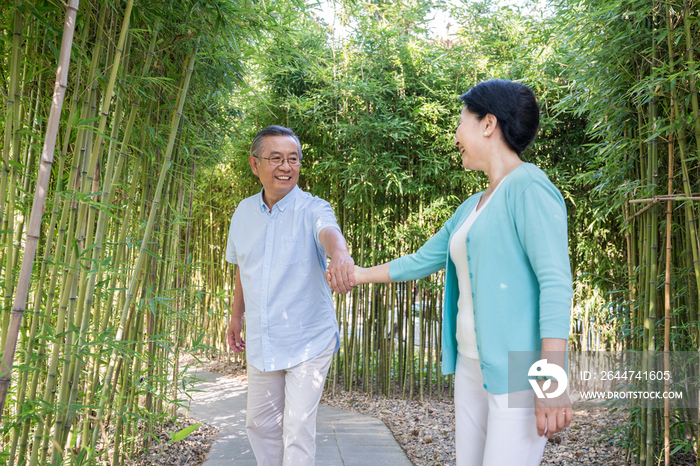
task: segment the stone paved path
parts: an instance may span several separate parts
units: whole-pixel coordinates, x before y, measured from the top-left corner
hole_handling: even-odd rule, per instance
[[[320,404],[317,419],[317,443],[316,466],[412,466],[410,462],[384,423],[375,418]],[[247,386],[226,377],[200,370],[193,374],[199,380],[194,385],[194,390],[189,391],[192,397],[190,408],[192,417],[220,428],[220,432],[203,466],[257,465],[245,432]]]

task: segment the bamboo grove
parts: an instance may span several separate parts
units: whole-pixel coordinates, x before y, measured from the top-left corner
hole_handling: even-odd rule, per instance
[[[698,297],[700,274],[698,267],[698,159],[700,144],[700,120],[697,85],[698,70],[696,62],[700,37],[696,2],[685,0],[677,2],[583,2],[561,12],[565,21],[586,25],[564,33],[564,39],[571,47],[567,54],[577,79],[569,97],[561,104],[573,112],[585,112],[589,119],[589,133],[595,140],[590,151],[595,168],[582,176],[602,194],[596,203],[605,215],[616,217],[626,238],[618,247],[624,254],[627,273],[619,273],[617,283],[619,318],[625,321],[623,333],[618,337],[626,349],[698,352]],[[629,457],[642,465],[670,463],[671,452],[697,449],[698,435],[697,412],[649,409],[643,406],[631,412],[630,422],[625,428]],[[602,44],[615,43],[614,51]]]
[[[698,174],[697,46],[699,33],[696,2],[598,1],[556,1],[539,7],[533,2],[526,13],[488,1],[466,3],[450,11],[457,24],[448,39],[437,37],[426,29],[431,5],[421,2],[337,4],[336,13],[352,31],[340,37],[311,17],[284,40],[272,41],[255,65],[256,79],[247,92],[257,97],[234,99],[240,133],[232,142],[233,161],[212,169],[196,197],[204,207],[198,224],[214,229],[211,256],[221,258],[229,220],[237,201],[260,189],[246,167],[247,149],[255,130],[274,122],[294,128],[302,138],[304,155],[300,186],[332,202],[357,264],[368,266],[414,251],[437,230],[463,199],[486,186],[482,178],[461,172],[452,137],[459,109],[456,97],[477,82],[494,76],[518,79],[533,87],[540,98],[543,119],[540,136],[525,158],[543,168],[565,196],[569,212],[570,247],[575,289],[570,349],[698,351]],[[417,398],[451,395],[451,379],[440,374],[442,274],[412,283],[362,286],[336,301],[342,344],[330,370],[329,389],[363,390],[375,394]],[[627,464],[670,464],[674,455],[695,454],[698,440],[697,412],[642,408],[629,410],[629,422],[608,440],[624,444]],[[211,293],[226,294],[222,281]]]
[[[31,283],[21,283],[20,267],[34,238],[29,220],[46,135],[67,7],[61,2],[4,0],[0,12],[1,165],[0,176],[0,257],[2,296],[0,348],[16,347],[11,372],[0,377],[0,391],[8,390],[2,416],[2,462],[9,464],[127,464],[148,446],[148,433],[187,400],[178,357],[182,351],[206,355],[226,352],[225,331],[235,272],[223,255],[231,215],[239,201],[261,189],[246,164],[252,135],[267,124],[284,124],[300,134],[304,155],[299,186],[331,202],[357,263],[368,267],[414,251],[437,230],[465,198],[487,186],[485,178],[463,172],[452,140],[460,107],[456,97],[477,82],[497,76],[521,81],[532,87],[541,100],[541,134],[523,158],[543,168],[565,197],[569,214],[569,240],[575,291],[570,348],[580,350],[646,350],[699,351],[700,253],[698,226],[700,120],[697,87],[700,34],[697,0],[522,2],[523,8],[499,6],[495,1],[466,2],[450,7],[449,36],[428,29],[436,6],[421,0],[334,3],[345,33],[330,29],[306,5],[284,2],[183,1],[179,2],[81,2],[77,10],[70,67]],[[389,285],[365,285],[335,299],[342,342],[328,377],[328,391],[351,390],[404,398],[450,397],[453,380],[440,373],[442,273],[423,280]],[[642,408],[629,409],[629,421],[610,440],[624,444],[627,464],[670,464],[677,455],[694,454],[700,438],[697,412]],[[21,286],[29,290],[25,308],[12,306]]]
[[[184,403],[179,349],[202,347],[204,304],[195,288],[200,265],[193,261],[192,203],[194,172],[217,163],[227,129],[220,94],[232,92],[240,82],[242,58],[260,30],[282,28],[273,11],[255,3],[94,1],[51,2],[3,1],[0,10],[0,83],[2,88],[0,198],[3,305],[0,320],[0,348],[5,348],[0,383],[2,425],[0,463],[14,465],[61,464],[126,464],[149,446],[148,432]],[[50,184],[38,187],[47,201],[31,207],[40,166],[51,162],[52,154],[40,159],[43,144],[55,146]],[[65,97],[63,112],[51,110],[51,93],[58,71]],[[35,256],[25,251],[39,240],[33,273],[17,276],[17,269]],[[15,291],[23,288],[27,303],[12,307]],[[71,54],[58,53],[68,34],[73,36]],[[43,218],[40,237],[27,219]],[[47,175],[39,175],[39,182],[47,183]]]
[[[214,228],[211,257],[217,257],[220,269],[227,267],[222,256],[231,215],[237,201],[261,189],[247,167],[247,149],[256,130],[274,122],[294,128],[303,143],[304,158],[299,186],[331,202],[357,263],[368,267],[414,251],[436,232],[467,195],[485,188],[486,180],[475,175],[465,176],[452,138],[460,108],[456,97],[477,82],[497,74],[522,79],[539,89],[549,107],[560,101],[560,87],[555,78],[561,67],[538,57],[541,38],[530,36],[540,23],[508,9],[498,10],[492,2],[474,4],[451,12],[465,27],[454,40],[431,37],[424,19],[431,6],[421,1],[387,5],[345,6],[337,11],[355,24],[353,36],[336,40],[312,17],[282,41],[271,41],[254,68],[258,76],[256,99],[236,98],[240,135],[232,140],[233,160],[204,175],[209,182],[201,186],[195,198],[203,208],[195,212],[195,224]],[[452,377],[440,374],[442,283],[445,275],[440,274],[415,282],[357,287],[348,296],[337,296],[337,314],[341,336],[341,349],[330,368],[329,389],[360,389],[374,394],[422,398],[452,395]],[[544,167],[569,199],[588,196],[589,188],[573,182],[588,158],[577,150],[586,140],[584,119],[573,115],[556,116],[553,107],[544,116],[542,136],[526,157]],[[601,249],[596,231],[589,237],[583,235],[574,242],[591,255]],[[589,293],[581,283],[580,300],[589,307],[604,307],[597,290]],[[572,212],[573,229],[590,222],[591,210]],[[207,281],[216,287],[211,293],[225,295],[226,283],[214,275]],[[574,330],[577,341],[587,345],[590,341],[577,318]],[[589,258],[581,254],[577,263],[588,273]],[[613,328],[618,323],[600,323],[600,329]],[[608,336],[601,346],[615,346]],[[602,312],[595,319],[607,318]]]

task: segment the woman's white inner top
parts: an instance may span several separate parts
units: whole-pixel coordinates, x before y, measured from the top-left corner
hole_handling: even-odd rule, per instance
[[[482,213],[507,176],[501,181],[488,198],[481,205],[479,209],[475,206],[467,218],[454,234],[450,243],[449,252],[456,268],[459,291],[456,338],[458,345],[458,351],[461,355],[474,359],[479,359],[476,336],[475,321],[475,315],[471,285],[469,274],[469,263],[466,239],[470,228],[478,216]]]

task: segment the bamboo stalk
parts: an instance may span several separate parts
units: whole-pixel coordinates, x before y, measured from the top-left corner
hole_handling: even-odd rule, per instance
[[[10,162],[16,108],[19,103],[17,101],[17,90],[20,78],[19,71],[23,25],[23,16],[21,10],[22,5],[21,0],[14,0],[13,26],[12,41],[12,52],[10,60],[10,71],[8,91],[6,103],[6,109],[2,166],[0,173],[0,222],[5,221],[5,209]],[[8,307],[7,312],[3,312],[2,336],[0,342],[4,345],[5,330],[9,321],[9,313],[10,309]],[[4,233],[0,235],[0,244],[3,240]]]
[[[160,200],[160,197],[170,163],[170,159],[177,134],[177,130],[181,117],[193,69],[196,52],[193,52],[189,58],[184,81],[178,97],[178,104],[171,125],[171,130],[154,197],[139,253],[129,285],[125,301],[122,307],[120,321],[115,338],[115,345],[123,339],[124,330],[138,282],[138,277],[144,262],[149,242]],[[104,419],[104,411],[109,395],[109,389],[118,353],[116,345],[111,354],[110,361],[104,381],[103,389],[97,416],[98,422]],[[95,429],[91,443],[93,450],[97,439],[97,432]]]
[[[694,52],[693,36],[691,32],[691,13],[688,0],[683,0],[683,25],[685,34],[686,52],[686,64],[689,72],[687,74],[689,81],[690,96],[694,126],[694,133],[696,145],[696,151],[700,151],[700,110],[698,102],[697,75]]]
[[[666,195],[661,195],[655,196],[651,198],[643,199],[629,200],[629,204],[653,202],[654,203],[679,200],[683,201],[692,200],[700,200],[700,195],[694,194],[688,196],[676,194],[668,194]]]
[[[67,417],[63,436],[67,435],[76,411],[72,408],[77,400],[82,365],[82,361],[88,358],[82,354],[89,350],[85,334],[88,328],[90,316],[90,310],[93,306],[96,279],[103,254],[103,241],[108,212],[104,209],[100,210],[94,235],[94,239],[91,231],[96,213],[96,206],[90,206],[88,221],[89,228],[85,245],[86,249],[93,248],[89,263],[82,269],[80,281],[82,285],[78,303],[81,308],[76,318],[76,325],[79,329],[78,344],[77,352],[72,356],[71,363],[73,378],[70,397],[67,406]],[[121,116],[122,97],[121,92],[115,106],[110,145],[107,163],[105,168],[106,178],[103,188],[103,198],[99,200],[106,206],[111,206],[122,171],[125,158],[120,156],[115,169],[116,142],[118,138]],[[136,111],[134,106],[124,132],[124,139],[121,144],[122,148],[130,138],[135,119]],[[96,167],[96,176],[93,182],[93,193],[98,193],[97,175],[100,169]],[[129,40],[125,48],[127,52],[122,69],[128,68],[128,53],[130,42]],[[96,310],[93,321],[100,323],[99,314]]]
[[[13,143],[17,136],[16,127],[19,121],[18,114],[19,106],[17,89],[20,78],[19,64],[21,49],[23,18],[21,11],[21,0],[15,0],[14,25],[11,63],[10,68],[10,84],[8,92],[3,151],[2,161],[3,165],[0,175],[0,222],[3,226],[11,224],[12,219],[6,213],[7,194],[11,191],[10,202],[14,197],[14,190],[10,191],[8,187],[11,167],[11,157],[16,157],[17,146]],[[12,269],[8,267],[5,273],[5,292],[3,302],[2,318],[0,322],[0,343],[5,347],[11,311],[10,300],[12,296]],[[11,256],[4,259],[8,265],[12,263]],[[0,236],[0,244],[5,240],[3,232]],[[4,254],[10,254],[12,249],[4,250]],[[0,381],[0,396],[2,396],[2,381]],[[0,378],[3,372],[0,367]],[[8,231],[7,226],[2,231]],[[12,173],[17,170],[13,168]]]
[[[26,302],[36,250],[40,234],[41,221],[49,182],[59,121],[64,99],[77,12],[80,0],[70,0],[66,7],[66,16],[56,81],[52,106],[43,147],[40,166],[28,231],[28,237],[18,283],[8,334],[9,338],[5,343],[2,364],[0,370],[0,420],[4,409],[7,391],[11,380],[11,373],[22,317],[26,308]]]
[[[93,55],[87,79],[86,99],[81,110],[81,117],[90,120],[94,117],[96,109],[95,102],[97,98],[97,93],[95,87],[96,65],[104,42],[104,34],[103,27],[107,14],[106,4],[103,4],[100,11],[97,29],[98,33],[93,50]],[[72,247],[66,247],[61,263],[69,265],[63,277],[60,289],[61,293],[55,331],[56,335],[64,335],[65,321],[68,305],[69,297],[73,295],[75,271],[77,258]],[[73,242],[77,232],[80,236],[81,228],[76,223],[77,207],[75,202],[67,196],[64,202],[60,228],[56,246],[58,256],[64,236],[70,246]],[[91,140],[91,132],[87,129],[89,125],[84,125],[77,133],[76,144],[82,148],[74,153],[68,185],[69,189],[77,189],[80,184],[80,167],[84,164],[85,154]],[[51,428],[53,419],[53,414],[50,410],[43,422],[40,422],[35,432],[30,464],[32,466],[38,463],[45,464],[48,451],[49,435],[43,436],[44,431],[49,432]],[[50,406],[53,400],[60,352],[60,337],[54,346],[49,363],[46,382],[44,386],[43,405]],[[60,262],[56,261],[53,268],[46,309],[46,314],[51,316],[54,300],[54,290],[57,278],[57,273]],[[69,334],[62,337],[69,344],[71,338]],[[64,229],[67,223],[69,229]]]
[[[126,198],[127,204],[126,209],[122,216],[122,223],[118,233],[116,242],[117,246],[112,263],[116,266],[126,261],[126,245],[128,229],[132,217],[137,188],[141,179],[142,165],[140,158],[136,158],[136,163],[133,168],[131,184]],[[120,274],[116,272],[111,274],[106,301],[108,306],[102,319],[102,323],[100,327],[100,335],[104,335],[111,320],[115,291],[117,287],[117,280]],[[86,396],[87,405],[94,405],[95,390],[98,384],[102,359],[98,358],[93,367]],[[86,418],[83,425],[83,446],[88,446],[88,440],[91,436],[90,419]],[[125,136],[121,145],[120,161],[126,157],[126,149],[129,139]],[[142,153],[146,140],[144,131],[141,136],[137,153]],[[146,111],[145,128],[150,126],[151,106],[150,104]],[[130,123],[136,117],[137,106],[133,105],[129,119]],[[125,133],[131,132],[128,123]],[[111,189],[115,188],[117,184],[113,184]]]
[[[664,369],[665,373],[670,373],[670,348],[671,312],[671,267],[673,259],[672,252],[672,216],[673,202],[669,199],[666,206],[666,256],[664,290]],[[665,466],[670,466],[670,403],[667,396],[664,401],[664,452]],[[673,192],[673,140],[672,133],[669,137],[668,147],[669,157],[668,190],[669,194]],[[664,385],[664,392],[670,392],[670,380],[665,380]]]
[[[40,320],[45,324],[48,317],[48,312],[42,315],[41,310],[42,297],[46,275],[46,271],[51,255],[51,240],[54,236],[59,210],[59,196],[62,191],[62,178],[65,165],[65,152],[59,158],[59,166],[56,177],[57,185],[54,202],[54,207],[49,225],[46,244],[38,283],[35,293],[35,301],[26,357],[26,364],[30,363],[33,355],[35,339]],[[27,419],[24,423],[19,447],[18,462],[22,464],[26,452],[28,435],[32,419]],[[34,404],[40,371],[35,370],[32,375],[32,379],[30,385],[29,402]],[[38,360],[42,360],[45,352],[43,337],[38,343],[40,350]],[[68,145],[67,141],[73,125],[69,124],[66,130],[66,136],[64,144],[64,152]],[[68,121],[72,120],[75,110],[76,99],[72,101]],[[49,292],[55,287],[56,277],[55,272],[58,267],[54,267]],[[59,231],[65,231],[66,216],[63,216]],[[57,248],[60,252],[63,234],[59,232],[59,238]],[[26,385],[27,375],[25,370],[20,385]],[[18,399],[18,404],[24,403],[23,399]],[[81,63],[78,67],[78,76],[80,73]],[[47,312],[50,307],[47,303]]]
[[[129,22],[134,0],[129,0],[124,15],[118,44],[115,52],[109,81],[104,95],[100,113],[100,120],[87,168],[87,176],[83,177],[83,185],[81,189],[83,196],[91,192],[96,193],[98,189],[95,178],[93,174],[98,173],[97,163],[101,156],[104,145],[104,133],[114,88],[129,27]],[[57,442],[59,446],[64,447],[73,417],[73,412],[70,408],[71,402],[69,397],[77,395],[77,383],[80,373],[80,363],[77,353],[72,353],[70,360],[66,360],[59,395],[59,401],[65,408],[62,415],[57,416],[56,420],[57,430]],[[90,312],[85,312],[84,304],[87,290],[87,286],[79,286],[80,297],[70,297],[73,306],[77,302],[78,308],[76,313],[71,312],[72,329],[66,336],[67,341],[73,341],[72,328],[80,329],[76,341],[80,339],[85,330]],[[94,226],[94,209],[89,209],[86,201],[82,200],[79,207],[78,218],[79,225],[76,230],[86,239],[82,241],[85,251],[92,246]],[[52,453],[52,463],[59,462],[58,447]],[[68,392],[70,376],[73,373],[73,384],[75,391]],[[85,283],[88,274],[83,270],[80,275],[80,283]],[[72,253],[77,256],[78,251]],[[75,273],[71,272],[69,276]]]
[[[673,200],[668,199],[666,210],[666,259],[664,291],[664,371],[670,371],[670,353],[671,303],[671,267],[673,259],[672,252],[672,218]],[[670,406],[669,399],[664,399],[664,460],[665,466],[670,466],[670,450],[671,446],[670,431]],[[673,195],[674,162],[674,152],[673,133],[671,130],[668,139],[668,187],[667,191],[669,196]],[[674,58],[672,39],[673,28],[671,23],[670,2],[667,0],[666,6],[667,43],[669,55],[668,59],[672,70]],[[674,119],[675,96],[671,93],[671,103],[670,120]],[[670,388],[670,381],[666,380],[664,384],[664,392],[668,392]]]

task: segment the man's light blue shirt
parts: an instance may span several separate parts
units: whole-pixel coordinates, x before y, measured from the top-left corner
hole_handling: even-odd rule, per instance
[[[245,332],[247,363],[262,371],[280,370],[295,366],[320,354],[335,339],[338,350],[338,327],[331,292],[325,278],[326,254],[319,240],[319,232],[328,227],[340,229],[329,203],[296,187],[270,209],[263,201],[262,192],[241,201],[232,217],[226,251],[226,260],[239,266],[244,298],[246,328]]]

